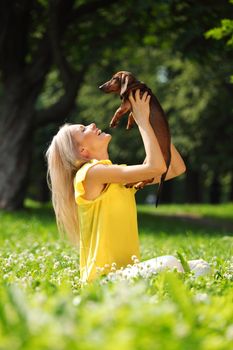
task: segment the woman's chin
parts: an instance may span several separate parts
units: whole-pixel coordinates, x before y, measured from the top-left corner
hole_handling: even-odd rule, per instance
[[[112,136],[109,134],[104,132],[100,135],[103,136],[105,138],[106,138],[110,140],[111,140]]]

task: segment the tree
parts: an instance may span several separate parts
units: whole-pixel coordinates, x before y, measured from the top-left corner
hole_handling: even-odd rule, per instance
[[[224,18],[222,19],[221,20],[221,24],[218,26],[209,30],[205,33],[205,36],[208,40],[208,38],[212,38],[218,40],[222,40],[226,39],[226,41],[225,50],[228,51],[233,49],[233,19],[228,18]],[[231,77],[231,81],[233,84],[233,74]],[[233,4],[233,0],[228,1],[232,4]]]
[[[212,38],[216,40],[224,40],[225,44],[224,51],[228,52],[232,52],[233,46],[233,19],[228,17],[228,15],[227,14],[227,18],[222,18],[220,23],[215,27],[209,30],[205,33],[206,38]],[[233,172],[232,170],[231,175],[230,191],[229,200],[233,202]],[[231,83],[233,83],[233,75],[231,75]],[[228,1],[232,4],[233,4],[233,0]],[[231,129],[231,133],[233,131],[232,127]],[[215,188],[215,186],[212,187]]]
[[[206,95],[208,100],[199,121],[195,125],[196,131],[202,136],[198,138],[199,146],[196,151],[189,155],[188,163],[191,164],[191,171],[196,170],[192,177],[192,183],[199,183],[198,177],[205,175],[206,170],[212,173],[212,188],[210,196],[216,202],[220,201],[221,197],[221,191],[219,185],[223,177],[227,174],[232,174],[233,165],[232,160],[232,143],[227,142],[232,134],[232,117],[233,105],[232,101],[233,85],[230,84],[229,77],[232,72],[233,51],[226,48],[224,41],[219,41],[207,40],[205,33],[212,28],[218,26],[221,18],[228,18],[231,24],[232,16],[232,5],[227,1],[212,0],[205,2],[198,0],[185,1],[175,0],[168,1],[168,14],[169,20],[166,20],[166,30],[163,30],[165,24],[161,21],[157,21],[157,26],[152,29],[148,39],[151,43],[155,39],[160,32],[160,38],[170,47],[174,54],[179,54],[183,62],[187,60],[195,66],[199,66],[200,73],[196,88],[190,91],[191,95],[198,96],[195,92],[199,91],[199,97],[196,101],[204,101],[202,96]],[[229,36],[231,32],[229,25],[227,35]],[[191,114],[195,109],[192,104],[192,109]],[[218,186],[214,185],[218,182]],[[176,74],[179,80],[179,75]],[[193,177],[195,174],[196,180]],[[216,188],[216,193],[213,193]],[[197,171],[197,164],[199,167]]]
[[[147,9],[142,1],[128,1],[98,0],[79,1],[69,0],[22,0],[10,1],[2,0],[0,11],[0,75],[1,79],[0,88],[0,141],[0,208],[11,209],[22,208],[28,180],[29,169],[34,133],[37,129],[45,126],[49,123],[60,123],[65,121],[74,108],[77,93],[82,83],[88,68],[106,52],[106,48],[120,46],[132,39],[128,32],[138,35],[141,31]],[[60,97],[46,108],[38,109],[38,99],[42,92],[48,76],[52,72],[56,72],[60,83]],[[131,16],[139,21],[127,21]]]

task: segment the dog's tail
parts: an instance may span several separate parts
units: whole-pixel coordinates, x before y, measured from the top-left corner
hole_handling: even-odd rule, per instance
[[[166,171],[166,172],[162,174],[161,178],[157,192],[156,197],[156,202],[155,204],[157,208],[161,195],[163,186],[163,184],[164,182],[168,171],[168,167]]]

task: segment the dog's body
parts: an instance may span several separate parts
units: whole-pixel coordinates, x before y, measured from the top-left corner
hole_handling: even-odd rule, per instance
[[[167,174],[171,159],[171,138],[170,134],[169,127],[165,114],[159,102],[155,96],[149,88],[144,83],[139,81],[130,73],[125,71],[122,71],[117,73],[113,76],[111,80],[99,87],[103,92],[109,93],[111,92],[120,94],[122,101],[121,106],[117,110],[114,115],[110,123],[111,128],[116,126],[123,115],[130,111],[128,119],[127,129],[131,128],[134,122],[133,115],[131,111],[131,105],[128,99],[129,93],[134,92],[138,89],[140,90],[141,97],[146,90],[150,96],[151,94],[150,103],[150,114],[149,119],[152,127],[156,136],[162,152],[167,168],[166,172],[162,174],[157,194],[156,202],[156,206],[157,206],[161,192],[163,183]],[[149,180],[138,183],[135,187],[140,188],[144,187],[148,183],[153,182],[153,178]]]

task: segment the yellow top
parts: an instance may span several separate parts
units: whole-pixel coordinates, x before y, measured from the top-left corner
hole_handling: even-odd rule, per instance
[[[80,275],[82,282],[88,282],[98,277],[99,275],[106,274],[111,271],[112,263],[115,263],[116,270],[133,263],[132,256],[134,255],[140,260],[139,244],[135,195],[136,190],[133,188],[127,188],[123,185],[114,183],[108,184],[100,195],[93,200],[88,200],[83,198],[85,191],[83,184],[87,172],[90,168],[98,163],[105,164],[113,164],[110,160],[92,160],[85,164],[78,170],[74,179],[75,199],[78,206],[78,213],[80,229]]]

